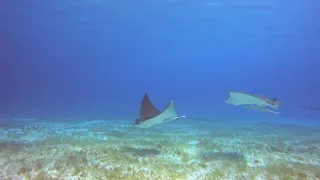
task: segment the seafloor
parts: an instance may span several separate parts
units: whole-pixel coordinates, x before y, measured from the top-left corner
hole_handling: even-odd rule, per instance
[[[320,127],[298,125],[282,123],[273,123],[266,121],[224,121],[211,123],[203,122],[196,123],[190,120],[182,120],[145,130],[133,128],[130,121],[86,121],[69,123],[55,122],[40,122],[36,121],[14,127],[8,126],[0,128],[0,179],[35,179],[39,180],[50,179],[108,179],[113,180],[120,179],[136,180],[147,179],[175,179],[212,180],[217,179],[238,180],[264,179],[262,180],[320,179]]]

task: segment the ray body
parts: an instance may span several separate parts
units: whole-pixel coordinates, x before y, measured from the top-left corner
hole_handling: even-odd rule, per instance
[[[135,122],[134,127],[141,128],[149,128],[156,125],[161,124],[175,120],[183,118],[184,117],[178,117],[174,107],[174,99],[171,100],[165,109],[161,112],[154,107],[147,94],[146,93],[142,101],[140,109],[140,116]]]
[[[278,109],[280,104],[275,98],[271,99],[261,96],[251,94],[247,93],[231,91],[225,101],[225,103],[234,105],[239,106],[253,105],[257,106],[262,109],[267,109],[272,108],[270,109],[276,110]]]
[[[274,114],[274,115],[278,115],[279,113],[279,112],[272,110],[268,108],[260,107],[256,105],[246,105],[248,106],[244,106],[244,108],[249,109],[255,110],[261,112],[268,112]]]

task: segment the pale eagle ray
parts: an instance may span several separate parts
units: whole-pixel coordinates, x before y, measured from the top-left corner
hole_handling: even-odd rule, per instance
[[[262,96],[252,94],[241,92],[230,91],[229,94],[229,96],[225,99],[225,103],[237,106],[242,106],[246,108],[248,108],[258,110],[262,112],[270,112],[276,114],[280,113],[278,112],[277,111],[280,105],[280,102],[275,98],[270,99]]]

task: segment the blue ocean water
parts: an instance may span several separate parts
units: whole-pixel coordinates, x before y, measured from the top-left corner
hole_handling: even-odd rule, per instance
[[[85,163],[81,168],[91,165],[97,166],[93,172],[100,170],[105,172],[107,167],[130,168],[116,163],[120,159],[109,162],[95,160],[91,158],[105,158],[100,156],[90,156],[91,150],[101,155],[99,148],[106,153],[115,153],[115,149],[134,143],[155,148],[151,150],[138,150],[128,147],[118,157],[127,157],[126,152],[133,152],[131,163],[123,160],[126,165],[131,164],[137,169],[136,173],[141,172],[142,164],[137,163],[135,157],[147,152],[159,158],[171,149],[197,147],[177,153],[176,156],[187,157],[181,168],[186,172],[215,172],[217,179],[267,179],[262,174],[271,174],[269,178],[284,178],[283,173],[270,172],[275,169],[289,170],[278,162],[282,166],[264,171],[251,169],[237,176],[227,175],[210,168],[211,161],[206,162],[202,159],[220,159],[226,156],[228,161],[237,161],[243,158],[249,163],[250,159],[229,152],[237,149],[237,145],[232,144],[238,136],[241,142],[258,141],[262,144],[271,141],[263,139],[270,136],[277,139],[275,144],[269,145],[269,154],[273,152],[278,158],[283,152],[288,156],[282,161],[287,162],[294,156],[300,158],[298,170],[291,176],[286,178],[311,179],[320,179],[320,173],[317,169],[320,163],[319,129],[320,111],[310,108],[320,108],[320,73],[319,69],[320,45],[319,1],[314,0],[300,1],[274,0],[266,1],[166,0],[162,1],[90,0],[47,0],[43,1],[1,0],[0,5],[0,105],[1,125],[4,130],[0,132],[1,157],[13,157],[8,152],[19,154],[23,157],[29,157],[27,152],[36,147],[40,149],[37,155],[42,163],[30,161],[26,158],[22,161],[35,164],[31,169],[14,161],[13,166],[7,159],[0,163],[0,177],[13,178],[53,178],[68,179],[75,178],[59,168],[48,165],[47,159],[40,155],[43,149],[50,149],[49,157],[72,166],[80,161]],[[147,92],[155,106],[162,110],[173,97],[175,101],[175,109],[178,114],[198,119],[165,124],[145,132],[137,130],[127,130],[139,114],[141,99]],[[223,103],[229,91],[239,91],[251,93],[288,102],[280,105],[278,116],[237,107]],[[175,169],[180,177],[173,177],[170,168],[156,171],[150,167],[152,171],[126,177],[108,173],[93,177],[88,173],[75,179],[123,179],[128,178],[153,179],[211,179],[204,175],[192,176]],[[221,150],[211,143],[221,144],[229,149],[228,153],[206,154],[200,156],[199,170],[190,168],[187,162],[196,163],[191,154],[201,151]],[[91,142],[67,138],[78,135],[83,139],[96,137],[99,147],[82,152],[74,147],[85,149]],[[298,145],[291,151],[277,149],[283,142],[294,144],[301,141],[308,143]],[[85,161],[82,157],[74,157],[74,151],[89,155]],[[200,122],[200,120],[219,121],[220,124]],[[109,143],[105,149],[101,147],[106,137]],[[150,135],[151,140],[143,140],[143,133]],[[65,152],[60,156],[53,156],[56,151]],[[160,143],[155,147],[151,146],[152,141]],[[173,148],[174,142],[184,144]],[[164,139],[169,137],[174,139],[164,143]],[[257,152],[263,154],[262,148],[256,148]],[[259,174],[254,177],[248,172],[255,172]],[[289,141],[286,137],[292,137],[294,142]],[[261,139],[253,134],[259,132]],[[244,132],[250,136],[240,136]],[[161,173],[161,177],[151,175]],[[308,154],[295,154],[301,151]],[[240,152],[244,152],[252,152],[247,149]],[[249,164],[247,168],[256,168]],[[69,149],[63,145],[70,144]],[[53,139],[61,135],[61,139]]]

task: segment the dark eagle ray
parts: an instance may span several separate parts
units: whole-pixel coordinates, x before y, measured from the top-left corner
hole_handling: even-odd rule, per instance
[[[140,116],[135,122],[134,127],[143,128],[149,128],[155,125],[161,124],[175,120],[183,118],[186,118],[183,116],[178,116],[175,110],[174,105],[174,99],[171,100],[165,109],[161,112],[157,109],[154,106],[150,100],[147,94],[145,94],[141,103],[140,112]]]

